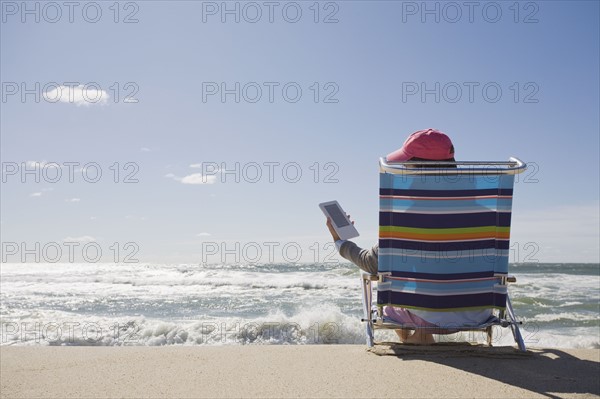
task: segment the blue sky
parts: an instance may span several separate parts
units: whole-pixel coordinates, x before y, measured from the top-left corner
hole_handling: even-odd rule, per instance
[[[40,2],[27,2],[29,14],[23,12],[23,3],[2,1],[1,48],[1,155],[3,164],[1,241],[30,245],[69,241],[98,242],[106,256],[115,241],[122,250],[128,241],[137,244],[136,259],[148,262],[184,262],[219,261],[224,248],[237,248],[242,262],[258,243],[265,263],[271,247],[275,258],[285,258],[281,248],[300,248],[304,260],[324,260],[331,248],[318,203],[336,198],[352,216],[362,236],[355,241],[364,246],[377,242],[378,158],[398,148],[412,131],[433,127],[446,132],[454,141],[457,158],[464,160],[503,160],[516,155],[533,166],[516,184],[512,237],[512,261],[599,262],[599,2],[474,2],[471,11],[461,2],[344,1],[332,2],[274,2],[271,10],[261,2],[227,2],[227,7],[240,15],[222,13],[222,2],[166,1],[120,2],[118,16],[113,2],[79,2],[69,21],[69,8],[58,2],[58,10]],[[201,177],[213,165],[232,171],[239,162],[238,172]],[[83,84],[87,98],[80,98],[83,89],[74,88],[69,99],[68,82]],[[38,184],[33,174],[21,176],[24,164],[41,175]],[[234,93],[238,82],[239,103],[231,92],[221,98],[221,84]],[[103,172],[95,184],[81,177],[94,177],[94,165]],[[62,178],[52,183],[54,165],[61,165]],[[73,165],[74,182],[68,180],[68,165]],[[95,93],[102,97],[96,104],[88,100]],[[22,98],[23,87],[39,94],[27,94]],[[55,89],[64,85],[58,102]]]

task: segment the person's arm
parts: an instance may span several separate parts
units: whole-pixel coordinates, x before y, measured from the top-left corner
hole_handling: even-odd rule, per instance
[[[363,249],[357,246],[353,241],[341,240],[339,236],[331,224],[331,220],[328,218],[326,224],[329,230],[341,256],[355,264],[360,268],[370,274],[377,274],[378,266],[378,243],[369,250]]]
[[[374,245],[370,250],[360,248],[353,241],[344,241],[339,248],[339,252],[341,256],[357,265],[360,268],[368,273],[375,275],[378,270],[378,244]]]

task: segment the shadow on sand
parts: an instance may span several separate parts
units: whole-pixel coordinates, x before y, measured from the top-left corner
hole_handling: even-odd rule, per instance
[[[595,395],[600,395],[600,359],[588,360],[583,360],[558,349],[530,349],[525,353],[511,347],[489,347],[482,345],[456,344],[439,344],[428,346],[421,346],[392,343],[381,343],[368,350],[378,355],[397,356],[404,361],[419,360],[432,362],[461,370],[554,398],[560,397],[564,394]],[[596,352],[596,356],[600,356],[600,352]]]

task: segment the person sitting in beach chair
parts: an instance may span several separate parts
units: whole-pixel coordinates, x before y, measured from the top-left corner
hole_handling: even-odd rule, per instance
[[[469,329],[486,331],[491,345],[491,325],[508,323],[493,316],[493,308],[503,310],[507,299],[505,284],[508,264],[508,226],[510,222],[510,205],[506,196],[508,189],[491,187],[496,183],[512,188],[513,175],[507,171],[508,179],[486,179],[491,175],[487,173],[477,176],[469,172],[476,169],[457,169],[452,141],[442,132],[432,129],[412,133],[399,150],[390,153],[383,162],[380,193],[380,241],[370,249],[362,249],[352,242],[340,240],[328,219],[327,224],[340,254],[367,273],[363,276],[368,342],[372,346],[374,325],[371,315],[370,280],[378,280],[379,328],[394,328],[403,343],[434,344],[432,333],[447,334]],[[386,162],[399,164],[402,174],[396,175]],[[514,322],[512,334],[520,335]]]
[[[421,161],[441,161],[454,162],[454,147],[450,138],[442,132],[432,129],[428,129],[415,132],[408,137],[401,148],[389,154],[386,158],[388,162]],[[375,244],[369,251],[359,247],[352,241],[340,240],[332,225],[331,220],[327,220],[327,226],[341,256],[355,264],[364,271],[372,275],[376,275],[378,270],[378,260],[379,244]],[[385,315],[401,324],[411,323],[420,326],[431,325],[417,310],[412,312],[406,309],[388,306],[383,309]],[[432,335],[424,330],[417,330],[410,336],[410,330],[400,330],[395,330],[403,343],[434,343]],[[469,313],[464,315],[468,320],[485,320],[490,316],[486,312],[473,314]]]

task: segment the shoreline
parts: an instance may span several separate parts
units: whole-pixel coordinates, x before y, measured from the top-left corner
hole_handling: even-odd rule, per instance
[[[378,354],[368,351],[365,345],[263,345],[233,346],[102,347],[0,347],[0,398],[42,397],[47,398],[82,397],[89,398],[247,397],[516,397],[600,397],[600,349],[552,349],[532,348],[526,355],[509,348],[496,347],[491,348],[456,345],[418,347],[406,345],[378,346]]]

